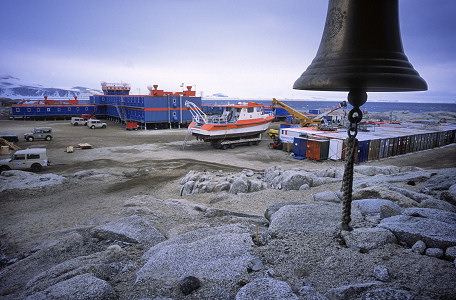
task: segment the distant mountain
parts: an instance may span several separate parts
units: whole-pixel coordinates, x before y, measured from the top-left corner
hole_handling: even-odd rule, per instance
[[[207,97],[228,97],[228,96],[221,93],[216,93],[214,94],[213,94],[210,96]]]
[[[68,89],[64,88],[55,88],[45,87],[35,84],[24,84],[19,78],[8,75],[0,76],[0,97],[16,99],[25,99],[30,98],[34,99],[46,96],[50,98],[74,98],[75,95],[79,98],[87,98],[92,95],[97,94],[102,94],[102,91],[80,86],[76,86]]]

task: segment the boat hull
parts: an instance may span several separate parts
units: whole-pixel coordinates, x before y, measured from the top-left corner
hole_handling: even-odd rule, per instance
[[[220,124],[204,124],[200,125],[195,122],[193,122],[189,125],[189,129],[193,135],[200,139],[207,141],[208,140],[237,138],[256,135],[262,133],[268,129],[269,125],[273,118],[274,117],[269,117],[265,119],[248,120],[248,122],[244,122]]]

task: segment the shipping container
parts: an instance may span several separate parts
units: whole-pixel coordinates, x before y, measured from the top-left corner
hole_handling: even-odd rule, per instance
[[[379,158],[380,159],[388,157],[389,142],[389,138],[385,138],[380,140]]]
[[[389,139],[388,152],[387,157],[391,157],[396,155],[397,143],[397,138],[393,137],[392,137],[390,138]]]
[[[328,141],[330,141],[329,145],[329,149],[328,158],[332,160],[344,160],[345,158],[345,140],[341,139],[332,138]]]
[[[369,144],[368,160],[370,161],[373,160],[377,160],[379,159],[380,145],[380,139],[374,139],[376,140],[371,140]]]
[[[405,153],[410,153],[412,152],[411,148],[412,150],[412,136],[407,136],[405,137],[406,139],[406,144]]]
[[[438,132],[437,135],[437,144],[436,142],[437,146],[435,147],[441,147],[445,145],[445,139],[446,141],[445,133],[443,130],[442,132]]]
[[[448,145],[451,144],[451,130],[446,130],[448,131],[443,131],[445,132],[445,136],[444,145]]]
[[[272,110],[274,115],[275,116],[277,120],[284,120],[290,113],[283,108],[278,107],[274,107]]]
[[[409,143],[409,152],[407,153],[411,153],[416,151],[414,150],[416,146],[416,135],[412,135],[408,138],[410,138]]]
[[[294,139],[293,148],[293,152],[296,158],[297,157],[306,158],[307,144],[307,140],[308,139],[304,138],[295,137]]]
[[[302,137],[306,138],[310,136],[318,134],[323,133],[323,131],[319,131],[312,128],[304,127],[299,127],[290,127],[280,128],[279,133],[279,139],[284,143],[289,143],[293,144],[295,136],[296,137]]]
[[[436,145],[444,145],[455,142],[456,134],[456,126],[441,126],[439,131],[433,131],[425,130],[423,126],[419,124],[406,124],[403,126],[398,125],[392,126],[376,127],[375,131],[367,132],[358,132],[357,137],[358,141],[369,141],[369,149],[365,151],[362,147],[358,149],[358,160],[365,161],[364,152],[368,152],[367,160],[373,160],[420,151],[436,147]],[[286,136],[290,139],[293,135],[302,136],[310,138],[314,137],[330,139],[328,154],[328,158],[335,160],[345,159],[345,139],[348,137],[346,131],[328,132],[317,132],[316,130],[300,128],[292,133],[288,132]]]
[[[407,137],[405,136],[399,136],[401,137],[397,137],[398,144],[396,153],[399,155],[406,154],[407,144]]]
[[[357,153],[356,162],[360,163],[368,160],[369,148],[370,141],[358,141],[357,149]]]
[[[310,159],[321,160],[323,160],[328,159],[329,149],[329,140],[327,139],[321,139],[313,138],[307,140],[306,151],[306,157]]]
[[[426,133],[424,134],[423,145],[423,150],[425,150],[433,148],[433,144],[431,136],[431,133]]]
[[[426,150],[427,148],[427,142],[428,138],[426,133],[424,133],[420,135],[420,151]]]
[[[438,147],[438,132],[434,132],[429,134],[430,136],[430,145],[428,149],[432,149],[433,148]]]
[[[456,130],[450,130],[450,134],[449,141],[450,145],[452,143],[456,143]]]

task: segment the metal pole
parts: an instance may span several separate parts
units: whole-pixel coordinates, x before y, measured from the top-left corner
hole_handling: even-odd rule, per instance
[[[183,110],[182,105],[182,95],[180,95],[180,120],[179,127],[180,129],[181,124],[183,121],[183,113],[182,108]]]

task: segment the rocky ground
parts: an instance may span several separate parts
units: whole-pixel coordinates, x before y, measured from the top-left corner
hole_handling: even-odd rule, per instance
[[[0,134],[20,134],[38,126],[52,126],[55,133],[52,142],[17,143],[22,147],[46,147],[53,166],[37,174],[17,171],[4,172],[0,177],[0,299],[406,299],[456,299],[456,148],[454,144],[442,148],[356,165],[352,211],[352,232],[339,231],[342,208],[340,197],[343,162],[295,160],[286,152],[267,149],[267,138],[258,146],[215,151],[203,142],[191,141],[183,148],[186,129],[127,132],[115,123],[109,123],[107,129],[94,130],[69,125],[69,121],[0,121]],[[65,153],[66,147],[88,142],[94,148]]]

